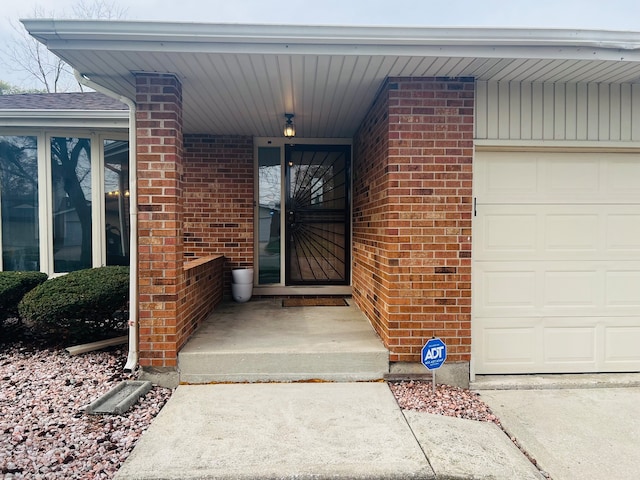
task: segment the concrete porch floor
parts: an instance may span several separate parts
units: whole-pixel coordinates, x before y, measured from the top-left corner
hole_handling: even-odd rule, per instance
[[[224,302],[209,316],[179,353],[178,363],[180,383],[195,384],[222,382],[283,382],[313,380],[338,381],[367,381],[381,379],[389,372],[389,354],[363,313],[348,299],[348,307],[282,307],[282,298],[253,299],[246,303]]]

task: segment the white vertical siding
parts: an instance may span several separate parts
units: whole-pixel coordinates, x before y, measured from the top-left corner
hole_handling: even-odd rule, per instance
[[[640,85],[633,84],[553,83],[492,82],[478,81],[476,95],[476,139],[527,140],[640,141]]]

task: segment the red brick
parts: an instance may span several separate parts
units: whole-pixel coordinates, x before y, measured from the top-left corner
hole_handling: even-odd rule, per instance
[[[471,172],[473,136],[473,83],[466,79],[391,78],[387,83],[363,122],[354,140],[355,176],[353,198],[353,298],[369,318],[391,352],[391,361],[419,361],[420,349],[430,336],[438,335],[456,347],[449,360],[468,360],[470,353],[470,293],[469,270],[465,272],[466,278],[452,274],[434,275],[434,267],[458,266],[469,261],[471,226]],[[410,279],[400,274],[399,267],[411,274]],[[456,317],[464,317],[468,323],[456,323]],[[440,316],[447,314],[447,329]],[[464,237],[461,244],[460,231]]]

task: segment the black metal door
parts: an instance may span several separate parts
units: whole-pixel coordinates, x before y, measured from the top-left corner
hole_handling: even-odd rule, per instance
[[[285,222],[286,232],[285,280],[288,285],[344,285],[349,283],[350,243],[350,197],[349,192],[350,146],[340,145],[290,145],[285,147],[286,175],[286,218]]]

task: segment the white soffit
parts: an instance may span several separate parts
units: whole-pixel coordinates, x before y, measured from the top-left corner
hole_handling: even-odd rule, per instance
[[[285,112],[294,113],[298,137],[349,137],[354,134],[386,77],[469,77],[489,81],[582,82],[640,83],[640,33],[631,32],[457,28],[356,27],[207,24],[54,20],[23,20],[28,32],[92,81],[129,98],[134,96],[134,72],[175,73],[183,83],[184,119],[186,133],[241,134],[259,136],[280,136]]]

